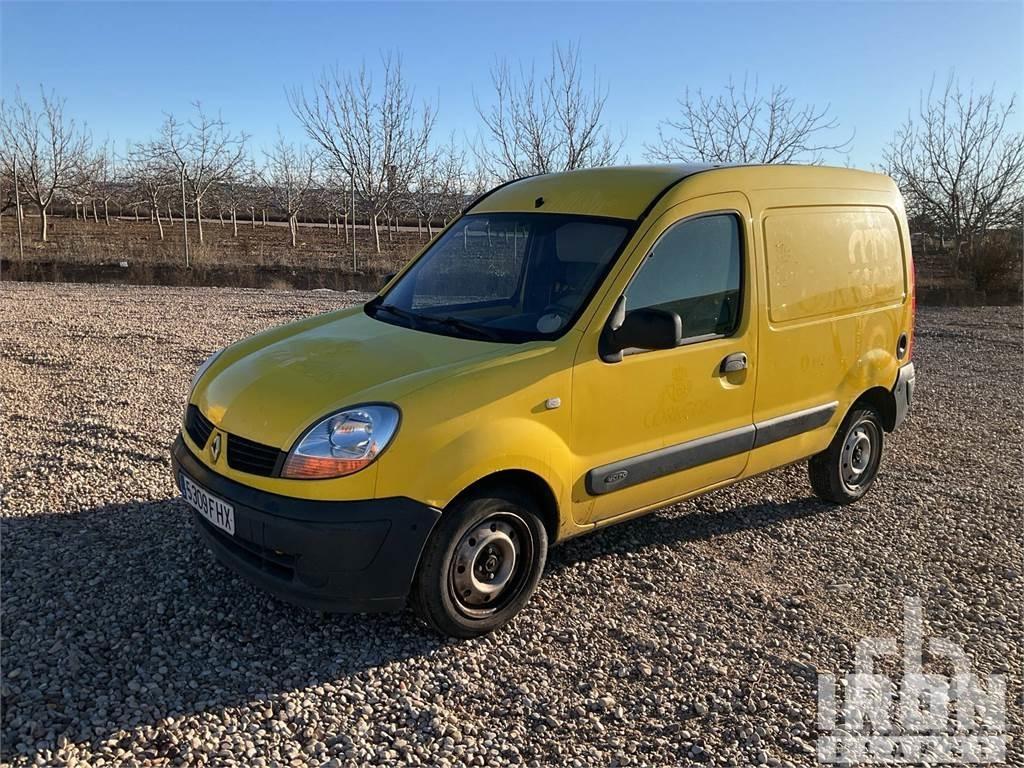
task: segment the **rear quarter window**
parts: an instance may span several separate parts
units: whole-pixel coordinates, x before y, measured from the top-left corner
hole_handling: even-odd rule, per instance
[[[905,298],[906,278],[904,268],[903,248],[897,221],[892,211],[881,207],[818,207],[769,210],[763,221],[766,250],[769,319],[775,324],[828,315],[846,314],[867,308],[902,302]]]

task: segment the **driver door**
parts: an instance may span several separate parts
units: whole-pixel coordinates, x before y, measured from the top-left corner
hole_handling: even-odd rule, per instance
[[[753,439],[752,413],[757,359],[752,234],[747,199],[736,192],[703,197],[673,206],[652,225],[617,277],[580,345],[574,369],[572,435],[578,461],[574,489],[574,514],[579,522],[599,522],[639,511],[737,477],[744,470]],[[682,318],[683,342],[671,350],[626,350],[620,362],[603,362],[598,355],[598,337],[619,295],[626,296],[626,311],[649,306],[676,312]],[[724,371],[727,359],[734,362],[729,372]]]

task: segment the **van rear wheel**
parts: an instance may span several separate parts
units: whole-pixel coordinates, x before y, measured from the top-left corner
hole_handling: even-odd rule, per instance
[[[510,621],[528,601],[536,587],[546,562],[548,543],[546,531],[531,499],[515,490],[500,488],[461,501],[444,513],[424,549],[411,594],[411,604],[415,612],[436,631],[454,637],[469,638],[488,633]]]
[[[812,487],[816,495],[823,500],[839,504],[848,504],[860,499],[870,488],[875,480],[880,463],[883,444],[883,431],[879,414],[874,408],[857,406],[850,411],[826,450],[809,459],[809,476]]]

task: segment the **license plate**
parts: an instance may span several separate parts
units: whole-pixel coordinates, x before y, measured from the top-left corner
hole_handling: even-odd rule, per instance
[[[235,529],[234,510],[232,505],[215,496],[196,484],[186,474],[180,474],[181,489],[184,499],[206,519],[214,525],[234,536]]]

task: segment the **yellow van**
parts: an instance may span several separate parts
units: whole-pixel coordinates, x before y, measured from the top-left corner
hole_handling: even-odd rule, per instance
[[[840,504],[856,501],[872,486],[880,463],[884,433],[899,426],[913,394],[913,271],[903,202],[889,177],[847,169],[786,166],[714,167],[650,166],[585,170],[534,177],[503,185],[477,200],[365,305],[306,319],[237,342],[209,358],[196,373],[173,459],[175,477],[205,541],[223,562],[277,596],[322,610],[394,610],[409,604],[434,628],[451,636],[472,637],[504,624],[522,608],[539,582],[549,545],[790,463],[809,458],[810,485],[820,498]]]

